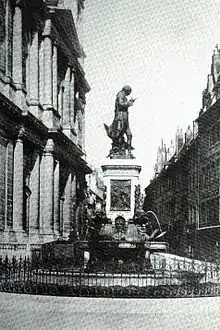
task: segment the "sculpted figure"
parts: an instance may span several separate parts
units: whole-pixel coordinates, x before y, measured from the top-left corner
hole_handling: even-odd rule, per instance
[[[118,93],[116,97],[115,106],[115,114],[113,122],[110,126],[104,124],[107,134],[112,140],[112,149],[109,155],[116,153],[121,154],[125,154],[125,150],[127,149],[129,154],[133,148],[131,144],[132,138],[131,131],[129,125],[128,108],[134,104],[135,99],[131,98],[129,101],[127,97],[131,92],[132,90],[130,86],[126,85]],[[127,140],[124,139],[124,135],[126,135]]]

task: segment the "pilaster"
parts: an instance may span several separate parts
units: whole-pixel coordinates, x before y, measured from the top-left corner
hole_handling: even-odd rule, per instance
[[[56,100],[57,88],[57,56],[56,49],[53,47],[52,32],[51,11],[46,19],[43,34],[43,43],[42,47],[43,55],[43,68],[40,69],[41,80],[43,80],[43,90],[41,90],[42,105],[44,110],[42,114],[42,119],[44,124],[50,129],[56,129],[60,128],[60,116],[57,110],[54,106],[54,101]]]
[[[8,79],[8,81],[11,81],[12,77],[12,73],[11,70],[12,66],[10,62],[9,61],[12,51],[12,43],[13,34],[12,36],[10,32],[9,34],[9,28],[11,33],[12,23],[12,16],[10,8],[11,5],[10,4],[7,0],[6,3],[6,19],[5,24],[7,28],[6,29],[5,33],[6,49],[6,70],[5,75]]]
[[[74,116],[75,98],[75,71],[72,67],[71,71],[70,88],[70,121],[70,136],[71,140],[75,143],[77,143],[77,135],[75,129]]]
[[[22,89],[22,10],[20,6],[16,4],[15,8],[13,20],[13,81],[16,86],[17,90]]]
[[[6,156],[6,175],[5,182],[6,180],[5,203],[6,207],[5,212],[5,231],[12,231],[13,225],[13,173],[13,159],[14,149],[12,141],[8,141],[7,145]]]
[[[14,166],[13,187],[13,229],[17,235],[18,232],[19,233],[24,232],[23,229],[23,138],[22,133],[19,135],[15,144],[14,153]]]
[[[69,174],[65,189],[65,198],[63,208],[63,236],[67,239],[72,228],[71,224],[72,212],[72,176],[70,172]]]
[[[49,139],[43,153],[40,169],[40,182],[41,180],[40,189],[40,232],[46,235],[53,235],[53,215],[54,193],[54,158],[53,154],[54,150],[54,144],[52,139]]]
[[[31,192],[30,199],[30,215],[29,222],[30,220],[29,227],[30,235],[39,233],[39,216],[40,206],[39,202],[40,194],[40,158],[39,154],[35,151],[35,163],[32,171],[30,177],[30,188]]]
[[[44,96],[43,105],[44,109],[52,108],[53,106],[52,98],[53,96],[53,89],[52,91],[53,86],[53,82],[52,77],[53,77],[52,72],[53,67],[52,66],[52,42],[50,34],[51,34],[51,19],[47,17],[45,24],[44,39],[43,44],[44,42],[44,92]]]
[[[31,75],[29,78],[29,98],[30,112],[37,117],[39,116],[39,112],[38,114],[39,108],[39,34],[38,30],[34,32],[31,46],[30,47],[30,65]]]
[[[53,45],[53,55],[52,59],[53,73],[53,106],[56,111],[58,111],[57,96],[57,45],[55,42]]]
[[[71,70],[69,66],[68,66],[65,77],[64,88],[64,96],[63,113],[63,128],[69,129],[70,127],[70,78]]]
[[[42,39],[39,43],[39,96],[40,104],[43,105],[44,99],[44,43]]]

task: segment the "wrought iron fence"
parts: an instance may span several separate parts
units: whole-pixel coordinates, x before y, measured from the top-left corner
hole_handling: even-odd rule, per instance
[[[153,298],[193,297],[208,296],[216,296],[220,295],[220,269],[219,265],[213,263],[197,261],[189,261],[185,260],[181,261],[173,259],[169,264],[165,259],[160,261],[152,259],[151,266],[145,273],[126,273],[92,272],[88,272],[84,269],[77,268],[61,269],[55,267],[46,269],[42,263],[34,261],[29,258],[19,259],[14,258],[10,260],[6,257],[4,260],[0,259],[0,291],[20,293],[25,293],[49,295],[77,296],[98,297]]]

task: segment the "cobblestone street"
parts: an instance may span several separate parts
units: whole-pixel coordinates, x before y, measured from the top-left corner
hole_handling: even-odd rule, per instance
[[[220,317],[220,297],[209,298],[167,299],[111,299],[58,297],[25,295],[0,293],[0,329],[17,329],[21,330],[26,329],[87,329],[91,330],[104,329],[178,329],[199,329],[197,330],[219,329]]]

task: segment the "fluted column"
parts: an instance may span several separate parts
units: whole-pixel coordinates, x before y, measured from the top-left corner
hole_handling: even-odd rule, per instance
[[[13,80],[18,90],[22,88],[22,11],[18,4],[17,6],[16,4],[15,8],[13,20]]]
[[[53,72],[53,106],[58,112],[57,95],[57,47],[56,43],[54,43],[53,48],[53,56],[52,60]]]
[[[30,70],[31,74],[29,78],[29,95],[30,109],[32,113],[36,116],[38,116],[38,112],[39,92],[39,44],[39,40],[38,31],[35,31],[33,36],[32,43],[30,47]]]
[[[70,85],[70,120],[71,128],[74,128],[74,104],[75,88],[75,71],[76,70],[72,69]]]
[[[54,173],[54,233],[57,235],[61,234],[60,233],[60,197],[59,186],[60,166],[59,161],[56,161],[56,163]]]
[[[29,226],[30,234],[38,232],[39,228],[39,210],[40,204],[39,206],[40,190],[40,184],[39,186],[40,180],[40,176],[39,178],[40,172],[40,166],[39,155],[36,151],[34,155],[35,159],[35,163],[32,171],[30,177],[30,188],[31,192],[30,199],[30,209]]]
[[[70,172],[66,183],[65,192],[65,198],[63,208],[63,233],[64,237],[68,237],[69,234],[71,229],[72,229],[71,226],[72,208],[72,176]]]
[[[52,42],[50,34],[51,34],[51,20],[52,19],[48,18],[45,23],[44,36],[44,45],[43,50],[44,48],[44,99],[43,104],[45,109],[48,108],[52,108],[53,100],[52,102],[53,96],[53,81],[52,68],[53,70],[52,61]]]
[[[42,41],[40,42],[39,53],[39,99],[41,104],[43,104],[44,100],[44,42]]]
[[[53,140],[49,139],[45,148],[42,159],[41,164],[41,179],[40,177],[41,183],[41,194],[40,205],[41,203],[40,212],[40,216],[41,220],[40,223],[41,229],[40,227],[42,233],[49,235],[53,234],[53,215],[54,193],[54,158],[53,154],[54,148]]]
[[[15,232],[23,232],[23,188],[24,190],[23,183],[23,139],[22,134],[20,137],[19,135],[15,145],[14,152],[14,166],[13,187],[13,228]]]
[[[71,71],[69,66],[68,66],[65,77],[64,88],[64,93],[63,116],[63,127],[66,128],[70,128],[70,75]]]

